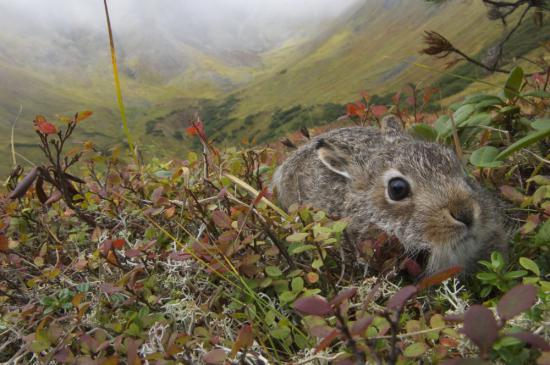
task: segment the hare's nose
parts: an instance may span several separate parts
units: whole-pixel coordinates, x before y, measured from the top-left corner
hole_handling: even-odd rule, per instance
[[[471,227],[473,223],[474,219],[474,213],[472,208],[468,207],[461,207],[463,208],[456,209],[452,209],[451,208],[450,213],[453,219],[463,224],[468,227]]]

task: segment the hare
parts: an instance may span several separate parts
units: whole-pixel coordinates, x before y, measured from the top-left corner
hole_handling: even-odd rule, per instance
[[[502,203],[467,175],[463,165],[453,151],[439,144],[415,139],[403,131],[402,123],[397,117],[390,115],[382,120],[380,129],[371,127],[350,127],[333,130],[316,137],[293,153],[274,173],[272,187],[277,193],[278,200],[285,209],[294,203],[307,204],[324,211],[333,216],[351,218],[346,233],[352,242],[359,242],[367,237],[368,229],[373,225],[398,238],[408,253],[425,251],[429,254],[425,273],[432,273],[454,266],[459,266],[466,272],[471,272],[476,266],[478,260],[497,250],[506,253],[507,239]]]

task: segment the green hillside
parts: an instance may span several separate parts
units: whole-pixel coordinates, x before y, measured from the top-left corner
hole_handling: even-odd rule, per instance
[[[140,36],[122,32],[116,39],[124,99],[128,112],[131,131],[146,156],[169,157],[178,155],[193,146],[182,131],[198,111],[205,123],[206,129],[219,143],[234,144],[244,140],[261,143],[303,126],[312,126],[332,121],[344,113],[344,104],[356,99],[362,89],[372,95],[387,96],[401,89],[409,82],[424,86],[435,85],[440,88],[435,101],[447,98],[470,87],[474,89],[480,85],[445,74],[449,72],[462,74],[480,80],[488,77],[492,82],[501,83],[502,77],[485,74],[470,65],[460,64],[448,71],[444,71],[444,63],[419,54],[424,30],[440,31],[460,49],[480,57],[501,38],[502,28],[487,19],[486,9],[479,1],[447,3],[435,5],[423,1],[373,0],[360,3],[339,17],[312,31],[297,34],[279,45],[257,52],[249,51],[213,52],[162,28]],[[79,142],[91,139],[102,149],[124,142],[116,103],[106,34],[75,30],[69,32],[53,30],[47,25],[40,25],[42,33],[24,31],[24,24],[12,20],[5,25],[7,31],[0,34],[0,42],[6,46],[0,53],[0,80],[4,86],[0,90],[0,130],[4,152],[8,155],[10,126],[22,104],[23,112],[16,126],[15,145],[17,152],[34,161],[39,155],[31,122],[34,115],[43,114],[51,120],[55,115],[90,109],[96,113],[78,137]],[[512,41],[516,57],[531,52],[550,35],[548,23],[541,29],[535,29],[531,22],[525,22]],[[7,171],[11,165],[11,159],[0,160],[0,171]]]
[[[306,47],[283,47],[271,53],[273,73],[267,72],[224,99],[199,103],[198,107],[207,129],[217,141],[233,144],[243,140],[265,142],[303,126],[312,126],[332,121],[345,113],[344,104],[357,99],[360,91],[367,90],[371,95],[386,96],[378,99],[383,101],[410,82],[423,86],[435,86],[440,90],[434,97],[436,102],[448,103],[449,97],[464,90],[488,89],[492,86],[474,81],[485,81],[497,85],[502,83],[503,75],[490,75],[469,64],[459,64],[451,70],[445,70],[445,62],[418,53],[423,48],[422,37],[424,30],[440,31],[460,49],[481,58],[501,37],[503,29],[487,18],[486,8],[479,2],[448,2],[439,6],[420,1],[409,2],[399,1],[376,0],[369,1],[332,24],[327,31],[309,42]],[[547,23],[541,30],[531,22],[526,22],[512,38],[507,49],[507,61],[532,51],[549,39],[550,27]],[[173,112],[169,118],[158,118],[157,124],[173,124],[168,129],[181,128],[186,122],[177,118],[178,112]],[[527,70],[530,65],[520,62]],[[454,74],[468,77],[462,79]],[[185,115],[189,110],[180,110]],[[160,137],[169,135],[156,133]]]

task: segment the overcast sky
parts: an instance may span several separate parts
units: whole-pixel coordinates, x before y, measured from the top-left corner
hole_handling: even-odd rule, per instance
[[[351,5],[362,0],[110,0],[108,4],[110,9],[113,22],[124,20],[134,17],[144,18],[153,17],[172,22],[191,22],[195,23],[197,19],[208,23],[225,19],[238,20],[248,20],[255,19],[258,23],[298,19],[302,20],[323,18],[336,16],[347,9]],[[76,23],[104,27],[103,8],[103,0],[0,0],[0,8],[22,11],[28,15],[40,21],[53,21],[64,24]]]

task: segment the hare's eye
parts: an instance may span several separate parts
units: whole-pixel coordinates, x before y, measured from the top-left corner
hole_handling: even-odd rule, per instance
[[[402,178],[396,177],[389,180],[388,185],[388,194],[391,199],[395,201],[399,201],[405,199],[410,193],[410,186],[408,182]]]

